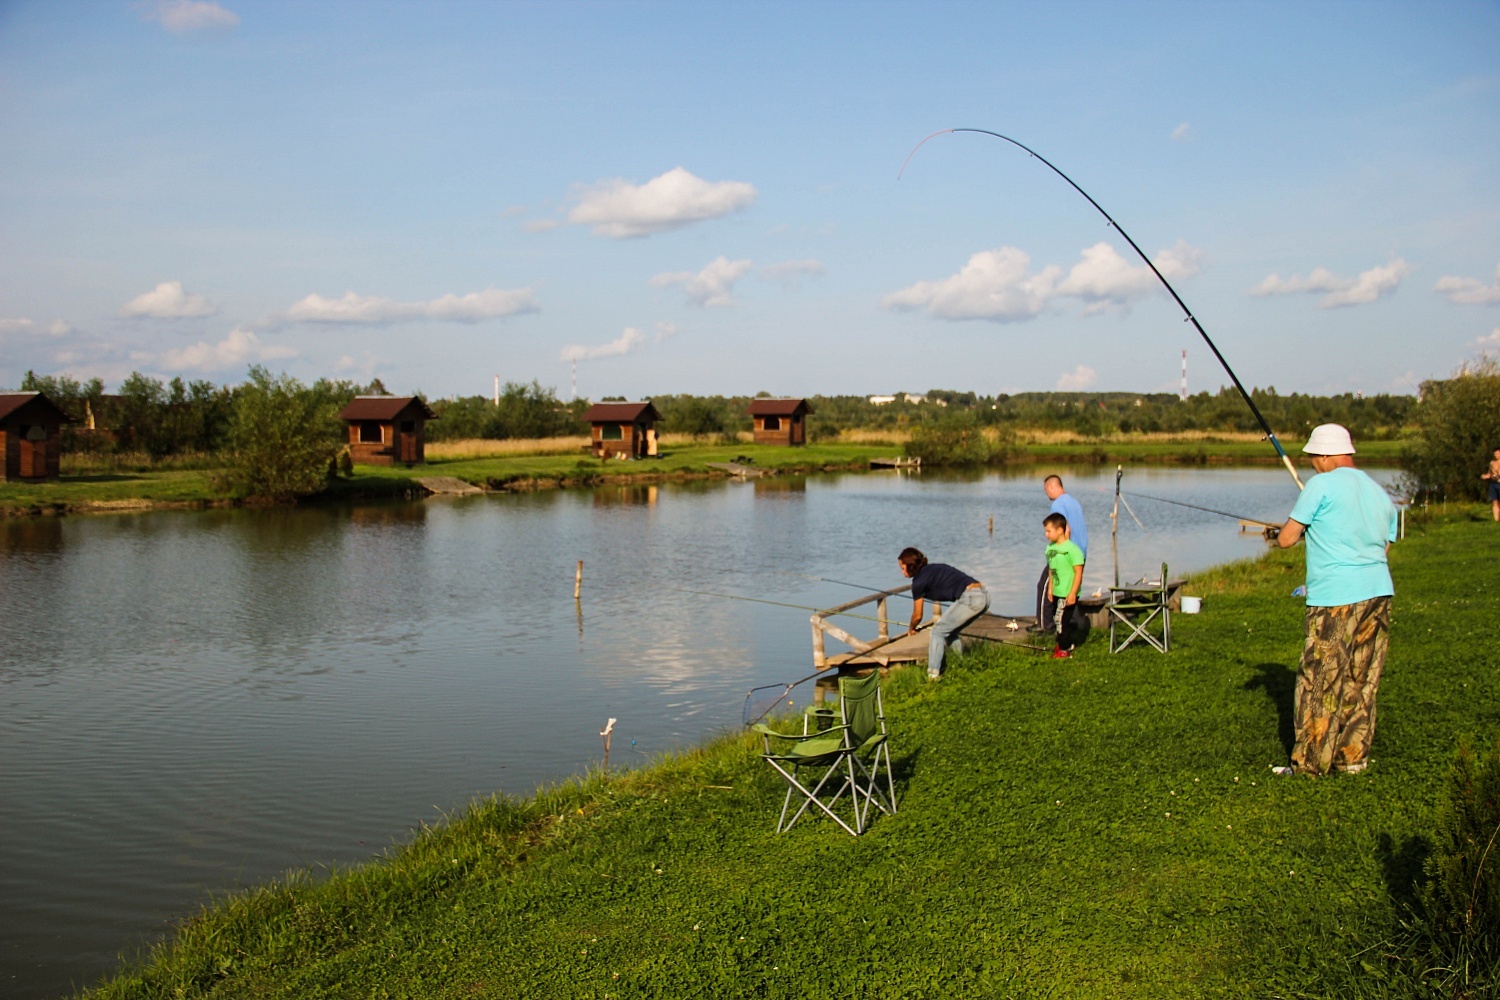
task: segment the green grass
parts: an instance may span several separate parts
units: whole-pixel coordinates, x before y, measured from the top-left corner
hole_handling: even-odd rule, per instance
[[[1398,997],[1418,995],[1421,963],[1399,927],[1431,839],[1444,778],[1461,737],[1491,746],[1499,733],[1500,528],[1477,509],[1413,527],[1391,556],[1398,592],[1372,768],[1360,777],[1274,778],[1267,766],[1286,762],[1291,692],[1302,632],[1300,551],[1200,574],[1189,589],[1204,596],[1204,614],[1174,618],[1174,651],[1164,656],[1143,648],[1112,656],[1096,634],[1071,662],[995,647],[958,659],[940,685],[927,685],[914,670],[894,673],[887,686],[901,809],[854,840],[824,821],[773,834],[779,786],[740,733],[623,776],[589,775],[521,801],[484,800],[377,861],[316,882],[304,876],[225,901],[187,922],[169,944],[95,993],[99,997],[1141,997]]]

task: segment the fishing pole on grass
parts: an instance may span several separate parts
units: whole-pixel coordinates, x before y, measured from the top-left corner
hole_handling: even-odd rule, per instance
[[[951,133],[968,132],[988,135],[1005,141],[1019,148],[1040,161],[1065,181],[1089,202],[1125,240],[1156,276],[1185,314],[1186,321],[1191,322],[1230,378],[1257,420],[1287,470],[1301,491],[1303,484],[1291,460],[1269,424],[1224,357],[1192,312],[1153,262],[1098,202],[1055,165],[1027,146],[1012,138],[990,130],[973,128],[953,128],[936,131],[922,140],[908,155],[898,175],[898,181],[910,160],[921,147],[936,136]]]

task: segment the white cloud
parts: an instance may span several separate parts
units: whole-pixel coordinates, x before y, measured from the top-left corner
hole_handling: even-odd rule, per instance
[[[825,275],[827,269],[820,261],[811,259],[785,261],[763,266],[760,270],[761,275],[770,280],[778,282],[790,288],[800,287],[804,278]]]
[[[423,319],[468,323],[538,311],[539,306],[530,288],[503,290],[492,289],[460,296],[449,294],[424,302],[401,302],[377,296],[361,296],[352,291],[337,299],[310,294],[270,320],[274,323],[311,323],[345,325],[386,325]]]
[[[958,274],[945,279],[921,282],[881,298],[883,308],[902,310],[924,309],[933,317],[952,320],[983,319],[1001,322],[1023,321],[1040,314],[1054,298],[1075,298],[1085,303],[1085,316],[1113,308],[1125,309],[1134,301],[1159,292],[1159,283],[1148,266],[1131,266],[1111,245],[1102,242],[1081,251],[1081,259],[1064,278],[1061,266],[1049,265],[1034,274],[1030,272],[1031,257],[1019,249],[1007,247],[975,254]],[[1204,252],[1180,240],[1173,248],[1159,252],[1154,262],[1167,279],[1184,279],[1199,272]]]
[[[1447,296],[1450,302],[1457,304],[1472,304],[1487,305],[1500,304],[1500,265],[1496,265],[1495,280],[1488,285],[1478,279],[1463,277],[1446,276],[1439,279],[1434,290]]]
[[[288,345],[268,344],[261,341],[255,333],[244,327],[236,327],[221,341],[215,344],[202,342],[180,349],[169,350],[162,355],[161,362],[166,368],[208,371],[221,371],[235,368],[251,363],[294,357],[300,352]]]
[[[749,183],[732,181],[710,182],[697,177],[681,167],[677,167],[639,186],[622,179],[615,179],[576,189],[576,203],[566,218],[569,223],[592,226],[596,234],[613,238],[639,237],[681,228],[692,223],[720,217],[748,208],[757,198],[757,189]]]
[[[61,320],[57,320],[47,326],[46,334],[53,337],[60,337],[65,336],[74,332],[74,328],[66,322]]]
[[[678,332],[678,328],[675,324],[668,322],[659,322],[655,324],[656,334],[656,343],[663,343],[675,336]]]
[[[905,311],[924,309],[933,317],[951,320],[984,319],[999,322],[1013,322],[1029,319],[1040,313],[1055,290],[1062,269],[1051,264],[1037,274],[1029,274],[1031,257],[1013,246],[974,254],[956,276],[934,281],[922,281],[883,297],[880,303],[883,308]]]
[[[160,22],[165,29],[174,34],[217,33],[235,29],[241,22],[239,16],[215,3],[202,0],[157,0],[144,5],[143,18]]]
[[[561,361],[576,361],[623,355],[643,348],[646,343],[645,335],[637,328],[627,327],[618,338],[602,345],[593,346],[575,345],[565,347],[561,353]]]
[[[679,272],[658,274],[650,279],[650,286],[658,288],[665,288],[680,284],[691,303],[701,307],[720,307],[734,304],[733,285],[751,269],[753,263],[748,259],[732,261],[721,255],[698,272]]]
[[[180,281],[168,281],[159,284],[151,291],[137,296],[120,308],[119,316],[129,318],[179,319],[210,316],[218,312],[218,306],[205,297],[186,293]]]
[[[1057,380],[1056,387],[1057,391],[1084,391],[1094,386],[1097,381],[1097,374],[1094,369],[1080,364],[1072,372],[1064,373]]]
[[[1082,250],[1082,260],[1072,268],[1067,277],[1057,288],[1057,294],[1079,298],[1086,303],[1085,314],[1089,315],[1113,308],[1125,309],[1132,301],[1154,295],[1160,288],[1159,281],[1147,266],[1132,266],[1109,243],[1101,242]],[[1203,252],[1180,240],[1173,248],[1159,252],[1153,263],[1167,280],[1188,278],[1200,272]]]
[[[537,233],[550,231],[561,227],[563,223],[556,220],[528,220],[523,225],[523,230],[528,233]]]
[[[1188,122],[1183,122],[1173,129],[1170,134],[1170,138],[1175,141],[1180,141],[1191,137],[1192,133],[1191,127]]]
[[[31,319],[22,317],[14,318],[0,318],[0,335],[5,335],[25,332],[33,328],[35,324]]]
[[[1493,348],[1500,349],[1500,327],[1496,327],[1487,335],[1476,338],[1476,345],[1486,349]]]
[[[1304,293],[1323,294],[1324,298],[1319,303],[1319,308],[1333,308],[1371,303],[1395,291],[1404,277],[1414,268],[1401,258],[1393,258],[1389,263],[1364,270],[1355,279],[1342,278],[1321,267],[1316,268],[1305,277],[1295,275],[1285,279],[1274,273],[1249,292],[1258,297]]]

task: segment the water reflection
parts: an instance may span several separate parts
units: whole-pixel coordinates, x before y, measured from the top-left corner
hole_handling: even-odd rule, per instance
[[[617,716],[616,761],[653,753],[737,725],[745,690],[810,673],[808,611],[706,597],[699,590],[827,608],[859,594],[822,576],[878,588],[902,584],[894,556],[911,543],[986,580],[999,611],[1026,613],[1043,552],[1041,471],[1029,468],[1015,475],[815,475],[778,480],[696,482],[288,510],[177,512],[9,521],[0,526],[0,588],[8,607],[0,623],[0,804],[0,963],[7,993],[46,997],[109,970],[117,951],[139,945],[214,892],[272,877],[292,866],[357,861],[480,793],[525,793],[597,759],[602,722]],[[1220,516],[1135,502],[1146,531],[1121,523],[1120,574],[1128,580],[1168,562],[1176,573],[1260,552],[1263,543]],[[1127,488],[1280,521],[1294,498],[1292,485],[1276,470],[1158,469],[1128,472]],[[1113,469],[1060,470],[1087,512],[1094,538],[1085,589],[1109,583],[1108,516]],[[577,560],[586,561],[581,601],[572,600]]]

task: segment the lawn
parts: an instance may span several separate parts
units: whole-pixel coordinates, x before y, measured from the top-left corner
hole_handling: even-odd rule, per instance
[[[1477,508],[1412,526],[1391,554],[1398,593],[1372,766],[1364,775],[1315,779],[1273,776],[1268,767],[1287,761],[1294,670],[1301,644],[1301,552],[1280,552],[1195,577],[1205,612],[1174,617],[1171,654],[1136,648],[1113,657],[1096,634],[1072,661],[1056,662],[1013,648],[990,648],[959,659],[937,686],[906,670],[886,683],[901,808],[855,840],[824,821],[773,834],[778,788],[749,738],[738,733],[624,776],[589,775],[522,801],[485,800],[374,862],[319,881],[302,877],[231,899],[187,922],[174,941],[97,992],[96,997],[1140,997],[1353,997],[1414,995],[1398,926],[1432,841],[1446,774],[1461,738],[1493,748],[1500,733],[1500,528]]]

